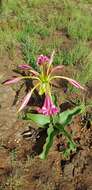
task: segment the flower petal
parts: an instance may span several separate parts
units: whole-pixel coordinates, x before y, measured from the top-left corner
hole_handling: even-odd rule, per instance
[[[59,66],[61,65],[57,66],[53,68],[52,69],[50,73],[51,74],[57,71],[58,70],[62,69],[63,67],[64,69],[64,65]]]
[[[32,92],[31,91],[29,92],[28,93],[25,97],[23,101],[21,106],[18,111],[19,113],[25,106],[26,108],[26,106],[28,103],[30,99]]]
[[[39,73],[37,71],[33,70],[34,69],[30,66],[26,64],[23,64],[18,66],[19,68],[24,70],[28,70],[34,75],[39,75]]]
[[[28,70],[32,68],[30,66],[26,64],[23,64],[18,66],[20,69]]]
[[[54,49],[49,60],[49,63],[47,71],[47,76],[49,74],[50,70],[53,60],[55,52],[55,51]]]
[[[31,73],[36,76],[38,76],[40,74],[36,71],[31,69],[30,71],[29,69],[30,73]]]
[[[38,113],[42,113],[44,115],[48,115],[48,116],[57,114],[59,112],[58,108],[54,105],[51,98],[49,97],[51,96],[46,95],[43,106],[42,108],[37,108]]]
[[[38,65],[42,65],[47,62],[49,62],[49,58],[47,56],[41,55],[37,58],[37,63]]]
[[[20,77],[14,77],[11,79],[9,79],[3,82],[4,83],[1,83],[6,85],[15,83],[19,82],[22,78]]]
[[[70,78],[64,76],[60,76],[56,75],[57,76],[52,76],[50,79],[50,81],[54,79],[64,79],[71,83],[71,84],[77,88],[79,88],[83,90],[87,90],[76,81]]]
[[[53,51],[50,58],[49,63],[49,65],[51,65],[53,61],[55,52],[55,50],[53,50]]]
[[[68,79],[68,80],[71,84],[77,88],[79,88],[83,90],[84,90],[84,87],[82,86],[76,81],[72,79]]]
[[[18,111],[19,112],[26,106],[30,99],[32,94],[36,88],[41,84],[39,83],[38,83],[30,90],[32,91],[29,91],[27,95],[25,97],[23,101],[21,106]]]

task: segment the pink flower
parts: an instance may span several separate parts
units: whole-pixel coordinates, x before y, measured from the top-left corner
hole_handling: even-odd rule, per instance
[[[50,116],[51,115],[57,114],[59,112],[58,108],[54,105],[49,95],[46,95],[43,106],[42,108],[38,108],[37,110],[38,112],[43,114],[46,115]]]
[[[24,108],[25,108],[29,101],[31,97],[32,92],[30,90],[25,97],[23,101],[21,106],[18,111],[19,112]]]
[[[30,66],[26,64],[22,64],[22,65],[17,66],[21,69],[26,70],[28,70],[32,68]]]
[[[37,64],[41,65],[47,62],[49,62],[49,58],[47,56],[41,55],[40,55],[37,60]]]
[[[29,70],[32,75],[34,75],[38,76],[40,74],[36,71],[30,66],[26,64],[22,64],[22,65],[17,66],[19,67],[19,69],[25,70]]]
[[[77,88],[84,90],[85,90],[83,86],[82,86],[76,81],[70,78],[68,80],[71,84]]]
[[[23,101],[21,106],[18,111],[19,112],[23,109],[25,108],[28,103],[30,99],[32,94],[34,91],[39,85],[39,83],[35,85],[31,90],[31,91],[28,92]]]
[[[3,84],[8,85],[9,84],[13,84],[19,82],[21,79],[21,77],[14,77],[11,79],[9,79],[3,82]]]
[[[52,68],[50,72],[50,74],[55,73],[53,72],[59,71],[64,68],[64,65],[59,65],[57,66]]]

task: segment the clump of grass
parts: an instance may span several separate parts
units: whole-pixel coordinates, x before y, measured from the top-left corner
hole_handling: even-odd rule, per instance
[[[64,49],[66,50],[63,50],[59,51],[55,61],[55,64],[58,64],[59,61],[59,64],[69,65],[73,65],[80,64],[84,62],[86,57],[87,57],[90,51],[90,49],[86,44],[85,42],[80,42],[75,45],[74,46],[72,49],[68,50]]]
[[[89,82],[92,81],[92,53],[91,51],[85,59],[84,62],[79,65],[75,66],[75,67],[72,73],[71,72],[72,77],[76,78],[74,79],[80,82],[80,84],[84,85],[86,87]],[[75,93],[74,92],[79,94],[79,90],[74,88],[69,85],[69,92]],[[85,97],[85,93],[81,95],[83,96],[81,97]]]
[[[13,33],[10,32],[12,31],[7,31],[7,33],[1,30],[0,31],[0,56],[2,56],[5,52],[6,51],[12,55],[13,55],[14,50],[17,43],[17,41],[15,37],[15,34]]]
[[[92,4],[92,1],[90,0],[80,0],[80,3],[85,3],[90,4],[88,3]]]
[[[92,39],[92,26],[91,28],[92,24],[92,20],[91,15],[82,14],[82,13],[77,10],[78,11],[76,15],[72,17],[68,24],[68,34],[71,38],[84,40],[88,40]]]
[[[88,14],[87,10],[86,12],[84,7],[84,10],[82,5],[82,9],[80,6],[80,3],[78,4],[74,1],[69,2],[71,1],[66,0],[65,2],[64,0],[63,7],[63,11],[62,9],[63,14],[58,14],[58,17],[56,14],[57,25],[56,23],[57,29],[62,30],[62,28],[64,29],[66,34],[72,39],[81,40],[91,40],[92,38],[92,18],[90,10]]]
[[[92,37],[92,24],[91,13],[86,13],[83,8],[80,8],[80,3],[82,4],[82,0],[77,4],[74,0],[68,1],[70,0],[50,0],[52,1],[46,0],[31,0],[33,1],[27,0],[26,2],[23,0],[20,1],[16,0],[17,1],[7,0],[9,1],[3,0],[3,10],[1,16],[1,20],[2,24],[0,34],[1,47],[1,51],[9,49],[17,44],[14,42],[20,42],[23,55],[26,62],[33,65],[35,64],[35,56],[41,53],[49,55],[53,51],[51,50],[56,49],[55,64],[63,64],[68,65],[72,64],[74,65],[77,63],[84,62],[85,58],[88,54],[88,49],[86,41]],[[71,41],[78,43],[70,50],[66,49],[62,50],[61,48],[64,35],[67,38],[71,38]],[[61,32],[60,36],[57,32]],[[78,41],[81,40],[81,43]],[[89,0],[86,1],[89,2]],[[83,45],[82,43],[83,40]],[[84,43],[85,40],[85,45]]]
[[[31,40],[29,35],[25,35],[24,32],[22,35],[21,33],[21,38],[20,38],[22,50],[23,55],[25,62],[29,64],[30,66],[30,63],[32,67],[35,68],[36,68],[36,55],[38,54],[40,53],[38,53],[40,48],[38,43],[36,39],[32,38]]]
[[[76,72],[75,76],[77,80],[78,80],[83,84],[87,84],[88,81],[92,80],[92,51],[87,57],[85,60],[84,64],[81,65],[81,70],[78,72]]]

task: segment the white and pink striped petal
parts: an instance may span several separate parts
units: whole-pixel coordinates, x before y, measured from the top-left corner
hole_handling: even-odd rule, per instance
[[[60,66],[53,67],[50,72],[50,74],[51,74],[59,70],[59,71],[64,68],[64,65],[58,65]]]
[[[3,82],[3,84],[8,85],[9,84],[13,84],[18,82],[23,78],[21,77],[14,77],[11,79],[9,79]]]
[[[26,64],[22,64],[17,67],[24,70],[28,70],[31,69],[31,66],[30,66]]]
[[[30,90],[25,97],[23,101],[21,106],[18,111],[19,112],[24,108],[25,108],[29,101],[31,97],[32,92]]]
[[[23,70],[29,70],[31,74],[38,76],[40,74],[36,71],[30,66],[26,64],[21,64],[23,65],[19,65],[18,67]]]
[[[84,90],[86,89],[77,82],[77,81],[70,78],[68,80],[71,84],[77,88]]]

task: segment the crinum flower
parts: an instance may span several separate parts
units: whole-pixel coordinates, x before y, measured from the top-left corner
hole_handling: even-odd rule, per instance
[[[63,65],[59,65],[55,67],[54,68],[52,64],[54,55],[55,52],[53,51],[51,56],[50,58],[46,56],[42,55],[39,56],[37,60],[37,65],[39,68],[39,73],[30,66],[26,64],[23,64],[18,67],[23,70],[28,70],[30,74],[28,76],[24,76],[14,77],[13,78],[8,80],[3,83],[6,84],[11,84],[19,82],[20,80],[27,79],[35,80],[36,82],[36,83],[32,89],[30,90],[29,91],[25,97],[18,111],[18,112],[22,110],[28,103],[31,97],[33,92],[34,92],[37,87],[40,96],[41,95],[45,94],[46,96],[45,101],[46,103],[48,98],[50,100],[49,97],[51,97],[52,88],[52,84],[53,80],[57,79],[61,79],[66,80],[71,84],[77,88],[84,90],[84,87],[79,84],[78,82],[73,79],[63,76],[61,76],[55,75],[55,71],[59,70],[63,68]],[[54,112],[52,110],[50,111]],[[48,97],[47,96],[48,93]],[[52,105],[52,103],[50,104]],[[52,106],[50,107],[52,108]],[[39,111],[41,111],[40,109]],[[47,106],[47,103],[46,104]],[[43,108],[42,109],[43,111]]]
[[[43,108],[37,108],[38,113],[43,113],[41,114],[49,116],[57,114],[59,111],[59,109],[54,105],[51,97],[47,94],[46,94],[43,106],[41,107]]]

